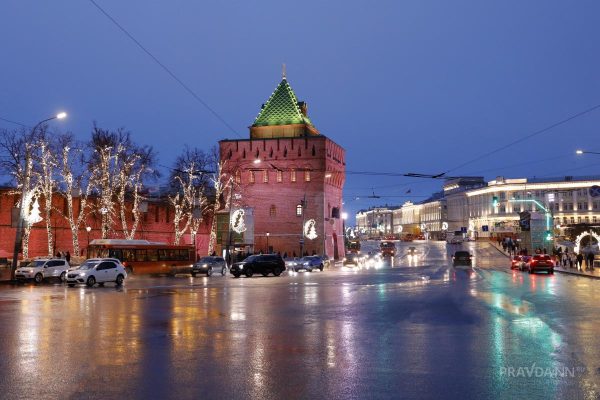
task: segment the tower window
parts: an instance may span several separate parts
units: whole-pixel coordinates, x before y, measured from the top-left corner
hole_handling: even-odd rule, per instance
[[[240,184],[241,182],[241,174],[239,170],[237,170],[235,174],[235,180],[237,184]]]
[[[249,179],[250,183],[255,183],[255,175],[254,171],[249,171],[250,176]]]
[[[275,217],[277,212],[276,207],[275,205],[271,205],[270,207],[269,214],[271,217]]]
[[[296,182],[296,170],[294,169],[291,170],[291,174],[290,176],[291,182]]]
[[[276,179],[278,183],[281,183],[282,181],[282,172],[281,170],[277,170],[276,175],[277,173],[277,175]]]
[[[316,156],[316,150],[314,144],[312,147],[312,156]]]
[[[310,172],[309,170],[305,170],[304,173],[304,178],[305,182],[310,182],[311,178]]]
[[[296,216],[302,216],[303,213],[303,209],[301,204],[298,204],[296,207]]]
[[[268,172],[267,170],[263,170],[263,183],[268,183],[269,179],[268,178]]]

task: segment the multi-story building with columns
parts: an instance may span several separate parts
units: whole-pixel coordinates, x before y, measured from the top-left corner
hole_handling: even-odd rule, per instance
[[[386,205],[381,207],[372,207],[367,210],[360,210],[356,215],[356,227],[361,234],[367,235],[367,237],[374,238],[385,236],[393,234],[394,218],[393,211],[400,207],[390,207]]]
[[[345,179],[345,151],[341,146],[319,132],[308,117],[307,104],[297,99],[285,76],[260,111],[250,129],[250,139],[223,140],[219,142],[222,167],[222,182],[226,188],[223,194],[224,202],[231,204],[217,215],[218,221],[217,243],[222,252],[230,242],[237,252],[279,252],[290,256],[301,253],[324,254],[337,259],[344,255],[342,211],[342,191]],[[230,214],[239,218],[231,225],[236,232],[229,233]],[[237,229],[240,220],[245,220],[242,229]]]
[[[555,233],[563,234],[571,227],[581,224],[595,224],[600,223],[600,197],[596,197],[596,191],[591,189],[600,185],[600,176],[579,177],[568,176],[559,178],[507,179],[500,177],[487,183],[487,187],[466,191],[468,222],[474,237],[488,237],[517,232],[519,212],[525,211],[550,212],[554,225],[559,230]]]

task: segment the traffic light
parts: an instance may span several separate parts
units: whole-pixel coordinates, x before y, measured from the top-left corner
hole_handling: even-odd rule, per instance
[[[498,207],[499,201],[498,202],[498,198],[497,196],[493,196],[492,199],[492,203],[493,207]]]

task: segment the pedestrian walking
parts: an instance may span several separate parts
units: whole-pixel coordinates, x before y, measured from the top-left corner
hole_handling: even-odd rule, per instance
[[[591,271],[592,271],[594,267],[593,266],[595,256],[593,252],[591,251],[590,250],[587,254],[587,260],[586,258],[587,268]]]
[[[583,260],[584,258],[580,251],[579,253],[576,257],[577,266],[578,270],[582,271]]]
[[[66,262],[69,263],[70,263],[71,256],[69,251],[67,251],[65,257]]]
[[[58,259],[62,258],[62,255],[60,251],[57,251],[56,258],[60,258]]]

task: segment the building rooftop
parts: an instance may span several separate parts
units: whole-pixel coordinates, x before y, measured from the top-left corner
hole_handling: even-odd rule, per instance
[[[266,103],[262,107],[252,126],[254,127],[299,124],[314,126],[306,114],[306,103],[298,101],[294,92],[285,77],[284,77]]]

